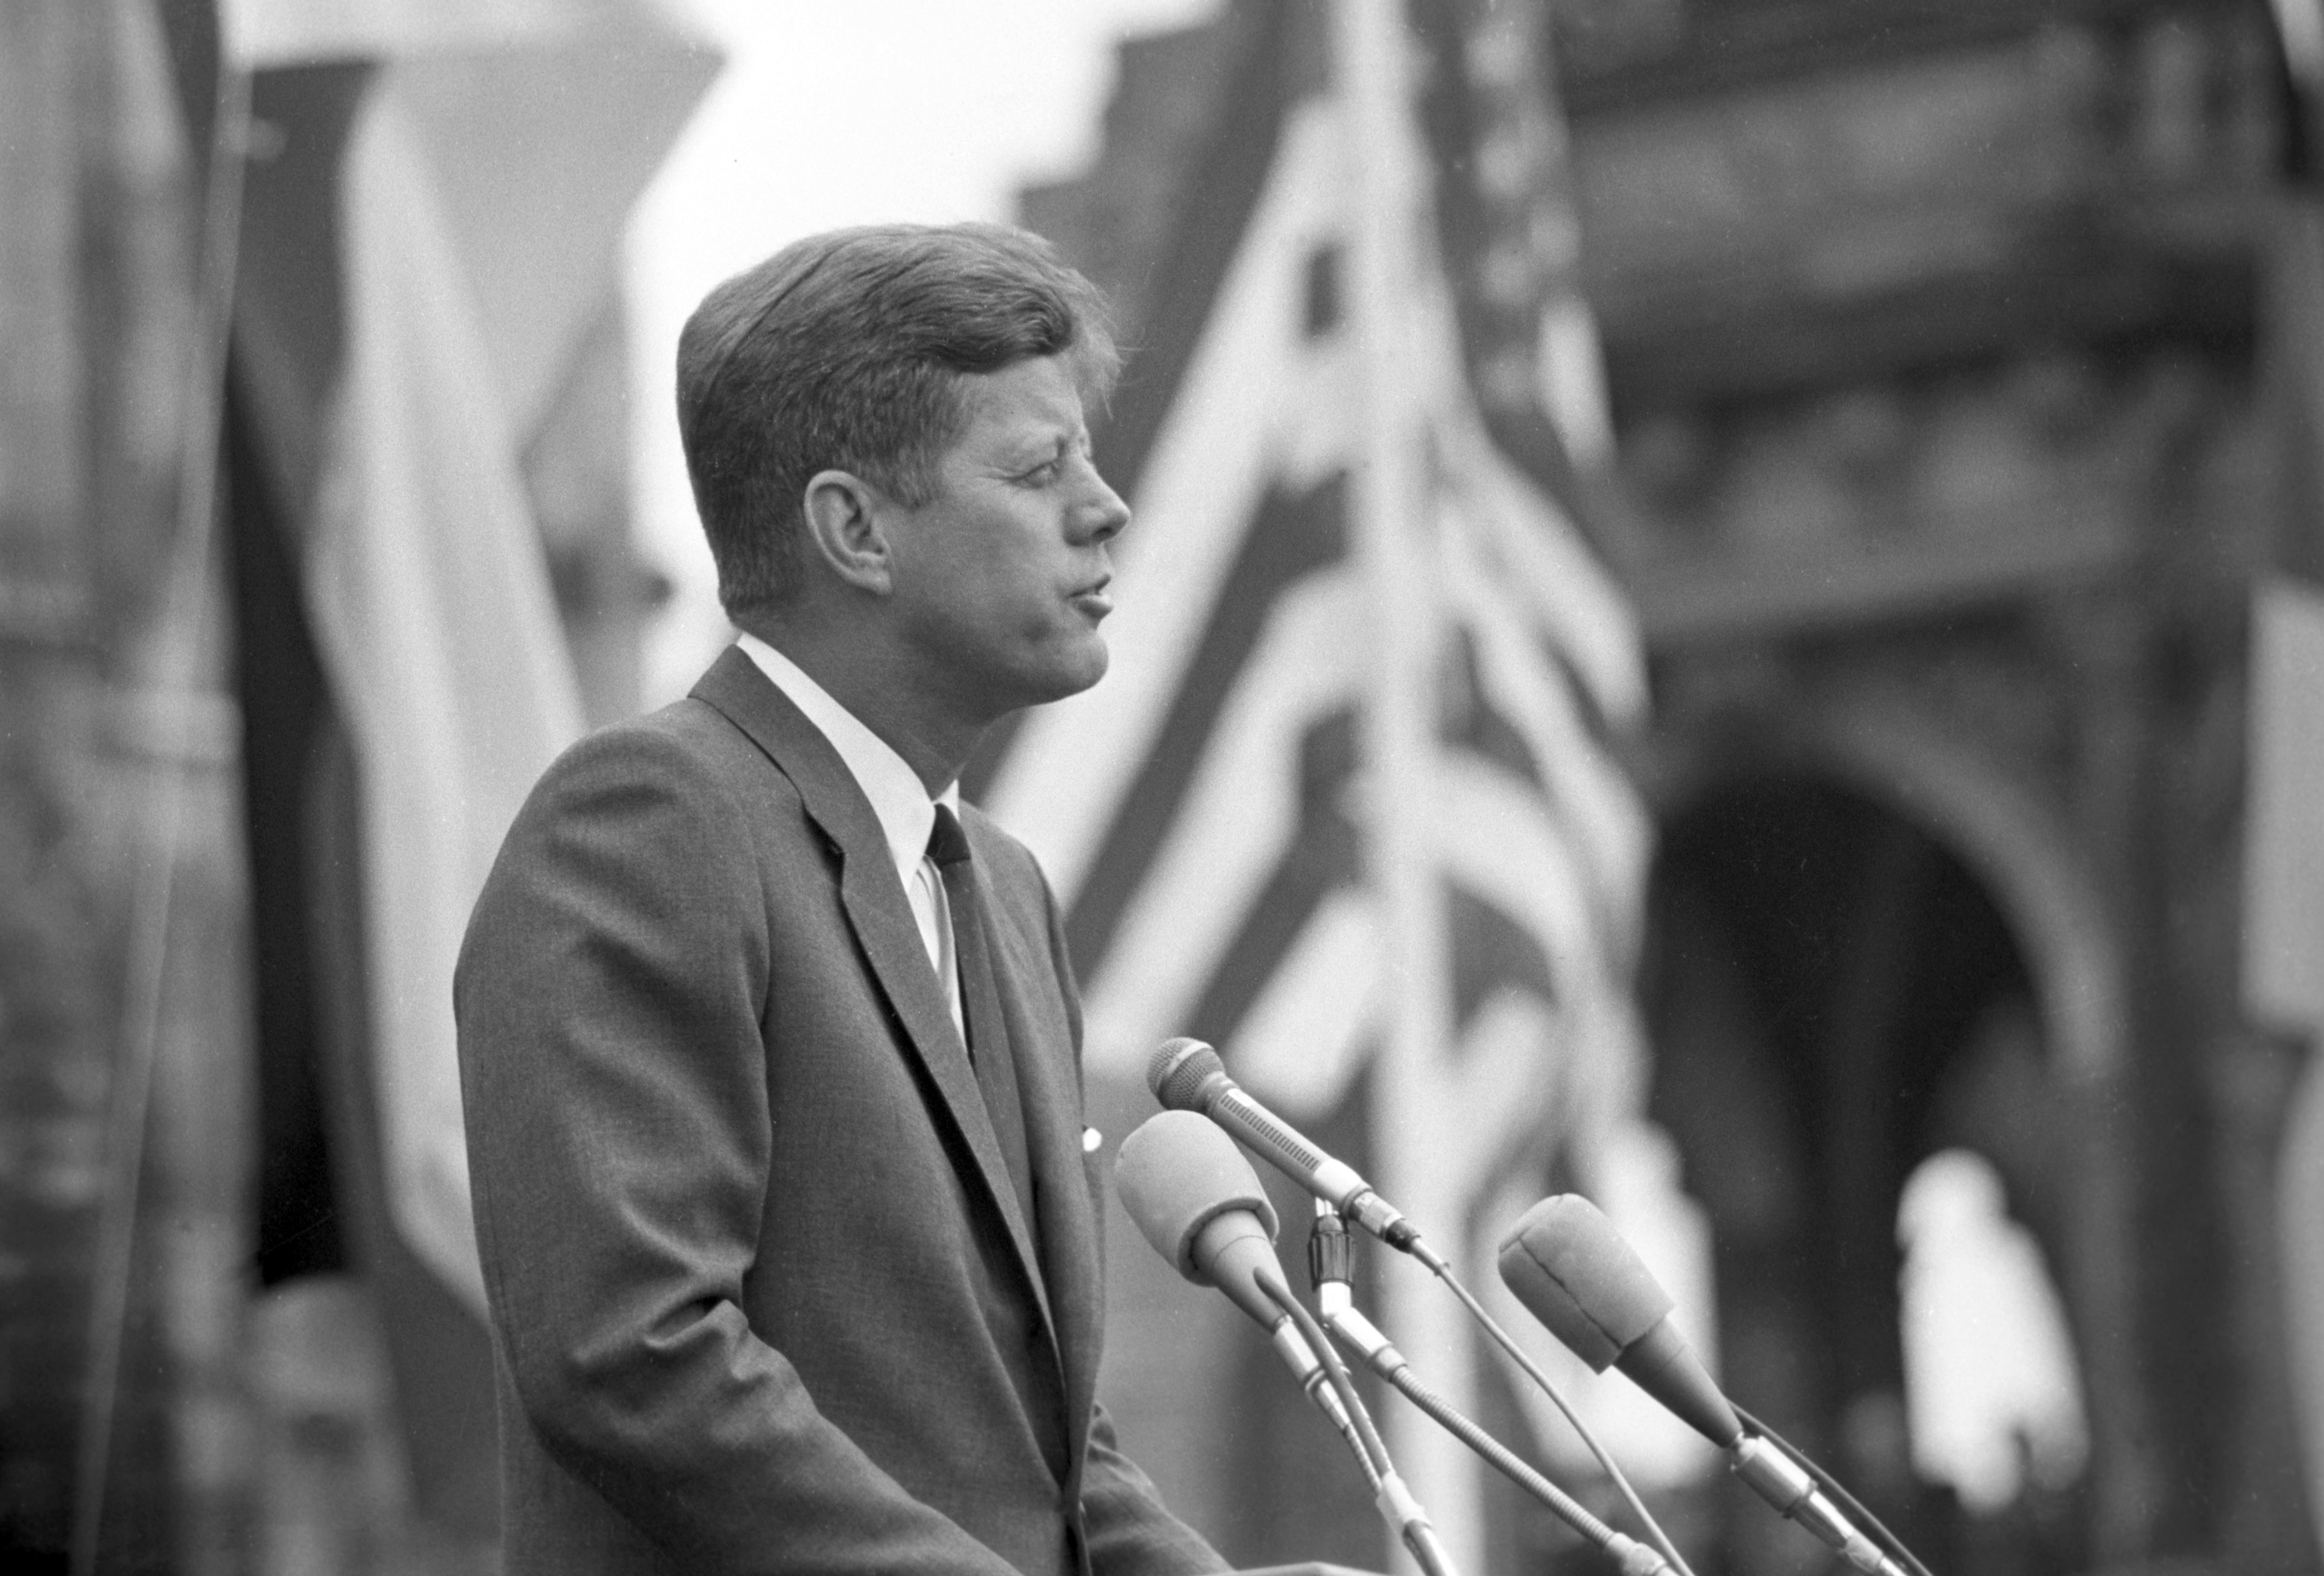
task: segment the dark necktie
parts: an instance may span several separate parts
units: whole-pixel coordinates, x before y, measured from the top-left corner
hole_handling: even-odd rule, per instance
[[[951,922],[966,1043],[984,1104],[1029,1232],[1038,1234],[1025,1127],[1012,1052],[1001,1012],[982,920],[978,875],[966,838],[953,811],[939,802],[927,849],[943,876]]]

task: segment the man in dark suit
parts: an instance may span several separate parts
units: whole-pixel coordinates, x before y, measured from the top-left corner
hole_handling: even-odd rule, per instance
[[[456,989],[475,1202],[498,1355],[508,1570],[530,1572],[1025,1572],[1028,1576],[1168,1576],[1224,1568],[1119,1451],[1093,1394],[1102,1321],[1095,1152],[1081,1120],[1078,1006],[1055,904],[1030,855],[956,796],[958,773],[993,721],[1093,684],[1106,667],[1107,546],[1130,513],[1093,467],[1083,410],[1112,376],[1115,356],[1093,291],[1033,237],[988,226],[845,231],[802,242],[713,291],[687,326],[678,357],[682,436],[725,608],[743,634],[681,702],[586,738],[549,769],[514,824],[470,922]]]

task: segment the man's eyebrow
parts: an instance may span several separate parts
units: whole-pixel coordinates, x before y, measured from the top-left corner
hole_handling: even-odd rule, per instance
[[[1044,462],[1073,451],[1082,437],[1074,429],[1061,425],[1041,432],[1021,434],[1009,445],[1006,453],[1010,461],[1029,460]]]

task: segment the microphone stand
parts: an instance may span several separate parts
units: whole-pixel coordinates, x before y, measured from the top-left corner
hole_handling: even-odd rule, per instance
[[[1751,1414],[1738,1406],[1737,1413],[1750,1430],[1730,1449],[1730,1468],[1778,1513],[1807,1528],[1865,1576],[1907,1576],[1888,1551],[1900,1557],[1916,1576],[1930,1576],[1917,1557],[1840,1483]],[[1869,1537],[1848,1520],[1850,1512],[1872,1530]],[[1847,1507],[1845,1513],[1825,1496],[1826,1489]]]
[[[1296,1322],[1287,1320],[1279,1326],[1271,1341],[1284,1356],[1304,1394],[1332,1424],[1355,1458],[1376,1497],[1380,1488],[1379,1474],[1357,1423],[1333,1384],[1330,1366],[1314,1355],[1308,1340]]]
[[[1343,1362],[1340,1358],[1322,1324],[1278,1279],[1269,1279],[1262,1288],[1298,1326],[1310,1345],[1314,1348],[1345,1412],[1353,1423],[1361,1445],[1358,1454],[1375,1489],[1375,1503],[1388,1528],[1418,1563],[1425,1576],[1457,1576],[1429,1517],[1396,1469]]]

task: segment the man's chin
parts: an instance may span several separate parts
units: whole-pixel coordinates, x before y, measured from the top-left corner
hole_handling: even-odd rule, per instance
[[[1102,643],[1093,642],[1092,649],[1076,654],[1074,661],[1059,664],[1053,691],[1044,695],[1037,704],[1065,699],[1089,690],[1100,681],[1110,667],[1110,652]]]
[[[990,673],[988,683],[975,687],[981,692],[969,699],[969,709],[979,712],[987,722],[1020,711],[1068,698],[1091,689],[1105,675],[1111,660],[1103,643],[1093,640],[1086,645],[1061,652],[1052,648],[1040,654],[1040,660],[1017,663],[1003,671]]]

